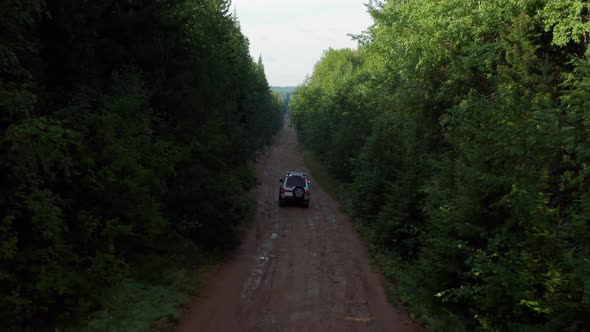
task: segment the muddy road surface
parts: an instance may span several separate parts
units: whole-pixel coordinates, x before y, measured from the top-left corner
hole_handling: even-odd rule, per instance
[[[423,331],[408,316],[388,303],[379,277],[372,269],[364,246],[354,229],[349,217],[339,210],[338,203],[323,190],[306,168],[294,129],[285,124],[272,146],[257,164],[257,173],[260,183],[256,191],[256,213],[254,222],[237,254],[216,273],[197,299],[185,311],[176,332],[298,331]],[[294,206],[279,207],[277,199],[280,177],[287,171],[307,171],[311,181],[311,203],[309,208]]]

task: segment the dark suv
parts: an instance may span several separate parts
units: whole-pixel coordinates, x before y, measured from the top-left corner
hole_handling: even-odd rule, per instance
[[[281,185],[279,191],[278,202],[279,200],[279,206],[284,206],[288,202],[302,203],[307,208],[309,207],[310,199],[310,181],[307,180],[306,173],[300,172],[287,172],[284,177],[285,178],[280,179]]]

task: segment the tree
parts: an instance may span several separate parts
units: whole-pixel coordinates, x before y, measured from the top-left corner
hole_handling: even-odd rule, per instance
[[[249,207],[246,194],[256,182],[247,164],[281,126],[282,106],[272,95],[265,78],[262,64],[254,62],[248,52],[248,42],[241,32],[236,18],[229,13],[229,0],[146,1],[108,1],[90,4],[86,2],[48,0],[44,2],[30,1],[3,1],[0,7],[8,18],[2,21],[0,105],[0,157],[1,208],[4,213],[0,219],[0,287],[2,328],[12,330],[67,326],[108,305],[107,293],[124,282],[157,283],[159,272],[172,268],[184,256],[195,257],[199,252],[224,251],[237,243],[239,226]]]
[[[588,247],[587,230],[586,146],[587,72],[588,5],[586,1],[450,1],[417,0],[371,3],[368,10],[375,21],[366,34],[358,37],[362,62],[349,74],[353,60],[345,60],[349,50],[328,50],[304,85],[297,89],[292,102],[296,123],[305,143],[327,161],[341,179],[352,182],[355,218],[369,238],[370,247],[387,275],[395,279],[402,298],[418,318],[435,330],[580,331],[586,327],[587,294],[588,264],[583,259]],[[365,129],[351,132],[351,124]]]

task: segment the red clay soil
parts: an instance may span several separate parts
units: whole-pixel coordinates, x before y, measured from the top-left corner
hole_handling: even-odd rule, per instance
[[[294,129],[285,125],[272,146],[257,164],[257,175],[261,182],[256,192],[257,202],[255,220],[236,256],[222,267],[195,301],[186,310],[176,329],[177,332],[295,331],[423,331],[406,313],[395,308],[387,301],[379,276],[370,267],[366,249],[353,227],[350,218],[340,211],[338,203],[323,190],[306,168]],[[312,197],[310,207],[288,206],[279,208],[277,201],[280,177],[287,171],[307,171],[310,177]]]

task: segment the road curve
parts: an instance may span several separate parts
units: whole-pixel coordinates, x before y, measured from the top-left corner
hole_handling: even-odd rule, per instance
[[[309,209],[295,206],[279,208],[277,201],[279,178],[288,170],[307,171],[294,130],[286,125],[277,136],[274,144],[257,163],[257,174],[261,183],[255,192],[257,202],[255,219],[235,257],[221,268],[200,295],[185,311],[176,329],[178,332],[293,331],[391,331],[410,332],[424,331],[419,326],[411,321],[406,314],[392,307],[387,301],[378,275],[371,269],[365,247],[354,230],[349,217],[340,211],[337,202],[324,191],[311,175],[312,201]]]

